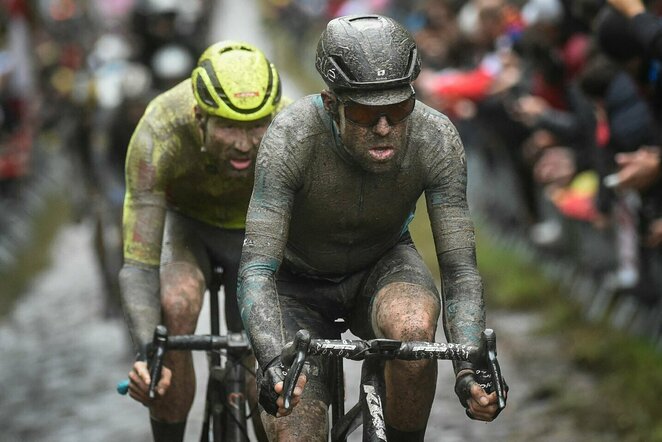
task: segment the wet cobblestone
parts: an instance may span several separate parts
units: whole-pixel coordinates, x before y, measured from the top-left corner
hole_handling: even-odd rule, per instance
[[[18,302],[12,314],[0,323],[0,425],[3,442],[92,441],[149,441],[149,429],[147,409],[115,392],[115,383],[126,376],[131,364],[128,340],[122,320],[103,320],[100,278],[94,263],[91,241],[91,226],[84,223],[65,226],[52,247],[52,267],[35,279],[27,295]],[[539,320],[534,315],[490,311],[488,324],[497,330],[499,341],[499,359],[511,388],[508,406],[496,421],[489,424],[471,421],[465,415],[452,390],[453,375],[448,361],[440,361],[437,391],[426,441],[535,441],[616,440],[608,435],[584,434],[572,417],[559,414],[543,393],[546,384],[562,384],[588,399],[594,397],[590,378],[574,370],[554,338],[533,336],[532,332]],[[199,354],[195,361],[199,373],[198,392],[187,430],[187,440],[197,440],[199,436],[205,373],[205,356]],[[355,396],[359,373],[359,363],[347,363],[348,407]],[[201,320],[198,332],[205,332],[206,320]]]

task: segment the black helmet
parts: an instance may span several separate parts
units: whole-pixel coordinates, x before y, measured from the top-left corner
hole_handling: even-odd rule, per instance
[[[328,23],[319,40],[316,53],[316,68],[329,88],[336,92],[346,94],[359,103],[381,105],[403,101],[412,96],[413,90],[411,83],[419,75],[421,63],[414,38],[402,25],[388,17],[377,15],[355,15],[336,18]]]

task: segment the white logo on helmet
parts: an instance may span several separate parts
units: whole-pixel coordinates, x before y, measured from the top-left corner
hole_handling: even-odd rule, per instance
[[[332,68],[327,71],[327,77],[333,80],[336,78],[336,73],[335,69]]]
[[[259,97],[260,94],[259,91],[244,91],[242,92],[238,92],[233,94],[234,97],[239,98],[244,98]]]
[[[386,73],[385,69],[378,69],[377,72],[377,76],[380,77],[384,76]]]

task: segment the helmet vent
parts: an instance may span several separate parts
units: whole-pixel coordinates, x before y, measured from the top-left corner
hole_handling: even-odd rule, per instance
[[[221,49],[218,53],[219,55],[227,52],[239,50],[249,52],[254,52],[256,51],[252,48],[245,46],[241,45],[237,45],[235,46],[228,46]]]
[[[201,76],[198,75],[196,80],[198,93],[200,98],[204,103],[213,108],[217,108],[218,106],[211,96]]]
[[[411,75],[416,62],[417,52],[416,48],[412,48],[410,51],[408,60],[407,65],[408,75]]]
[[[331,55],[330,57],[336,65],[340,71],[345,76],[351,81],[356,81],[358,80],[354,74],[351,71],[349,67],[341,57],[335,55]]]

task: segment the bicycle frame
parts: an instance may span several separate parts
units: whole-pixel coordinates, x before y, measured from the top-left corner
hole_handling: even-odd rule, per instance
[[[245,387],[245,373],[242,364],[238,362],[224,365],[211,365],[209,379],[206,411],[207,415],[200,441],[208,441],[210,425],[213,433],[214,440],[229,442],[248,442]],[[168,337],[166,327],[159,325],[155,331],[155,337],[151,351],[152,355],[150,366],[151,376],[150,393],[158,383],[163,357],[166,351],[178,350],[185,351],[207,351],[220,357],[220,351],[224,349],[229,360],[240,361],[250,347],[245,333],[231,333],[225,336],[217,335],[179,335]]]
[[[332,420],[331,441],[346,441],[348,436],[363,423],[363,441],[375,442],[386,441],[386,429],[383,411],[384,407],[381,398],[385,397],[385,390],[384,369],[385,361],[378,359],[367,359],[362,363],[359,401],[355,406],[344,414],[344,397],[334,397],[332,401],[332,410],[342,407],[341,415]]]
[[[356,405],[346,413],[344,413],[344,383],[336,384],[336,389],[343,389],[333,396],[332,403],[332,410],[338,408],[339,413],[332,422],[331,437],[332,442],[346,441],[348,436],[363,423],[363,431],[362,441],[373,442],[387,441],[384,413],[384,406],[382,398],[386,397],[386,390],[384,374],[385,361],[392,358],[366,357],[362,363],[359,395],[359,399]],[[371,347],[379,349],[380,354],[391,354],[399,348],[399,341],[384,339],[376,339],[371,342]],[[336,365],[342,367],[342,358],[336,358]]]
[[[206,351],[209,356],[209,375],[206,396],[205,412],[200,442],[209,442],[210,430],[214,441],[235,442],[249,442],[247,427],[248,415],[246,411],[247,404],[246,387],[246,372],[241,360],[250,352],[250,344],[245,333],[229,333],[225,335],[220,335],[220,322],[219,291],[222,284],[221,273],[215,270],[212,280],[209,285],[210,301],[210,335],[183,335],[169,336],[166,327],[162,325],[156,326],[152,343],[148,345],[150,379],[149,394],[151,398],[155,398],[155,388],[159,381],[166,351]],[[118,383],[117,390],[119,394],[127,395],[129,380]],[[224,362],[221,354],[223,349],[226,357]]]
[[[211,424],[213,435],[215,441],[248,442],[248,437],[244,429],[247,427],[245,383],[245,373],[240,362],[228,363],[223,368],[220,350],[209,351],[209,373],[205,409],[205,416],[201,436],[201,442],[209,442],[209,428]],[[222,274],[215,269],[209,286],[210,304],[210,331],[212,335],[220,336],[220,320],[219,294],[222,283]],[[228,351],[225,357],[229,359],[241,358],[242,355]],[[227,404],[226,408],[221,404]]]

